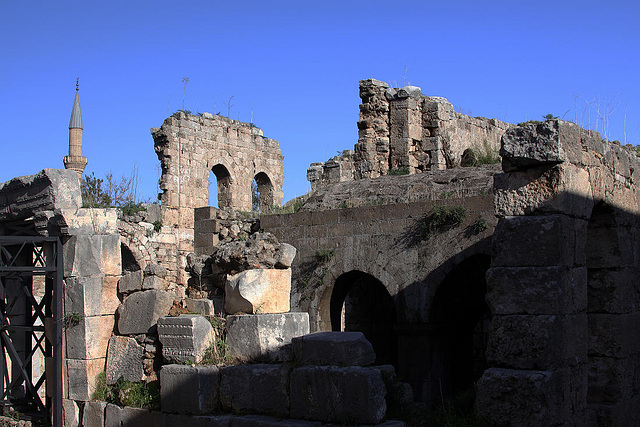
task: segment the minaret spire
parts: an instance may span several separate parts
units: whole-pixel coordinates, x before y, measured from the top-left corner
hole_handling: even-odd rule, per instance
[[[64,157],[64,164],[65,168],[75,170],[78,174],[81,177],[88,160],[82,154],[82,135],[83,131],[81,111],[79,97],[79,78],[76,79],[76,93],[69,125],[69,155]]]

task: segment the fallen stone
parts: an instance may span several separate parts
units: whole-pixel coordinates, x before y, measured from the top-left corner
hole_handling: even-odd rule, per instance
[[[188,298],[184,300],[187,309],[190,313],[194,313],[205,316],[212,316],[216,314],[213,300],[207,299],[196,299]]]
[[[372,345],[367,341],[362,332],[317,332],[292,339],[293,359],[305,365],[310,365],[365,366],[374,363],[376,357]]]
[[[81,207],[82,203],[80,188],[80,181],[76,172],[64,169],[44,169],[35,175],[23,176],[14,178],[0,185],[0,220],[18,219],[27,218],[40,211],[59,209],[77,209]]]
[[[229,366],[221,368],[220,391],[220,401],[224,409],[236,412],[242,411],[251,413],[266,414],[286,417],[289,413],[289,396],[288,392],[290,371],[286,366],[279,364],[252,364],[244,365]]]
[[[155,325],[159,317],[167,315],[173,304],[173,295],[168,292],[160,290],[148,290],[134,293],[127,297],[120,306],[117,311],[118,317],[118,330],[120,334],[124,335],[146,333]]]
[[[303,418],[316,420],[329,423],[352,424],[377,424],[382,421],[386,413],[386,404],[385,400],[386,390],[380,371],[374,368],[355,367],[315,366],[306,366],[292,370],[291,374],[290,397],[290,417],[295,418]]]
[[[143,282],[143,290],[155,289],[160,290],[165,290],[168,288],[168,284],[165,280],[158,276],[145,276]]]
[[[162,345],[162,352],[164,359],[170,363],[182,363],[186,362],[197,363],[201,363],[206,351],[214,343],[214,331],[212,326],[208,320],[202,316],[198,315],[183,315],[176,317],[162,317],[158,319],[157,325],[159,339]]]
[[[165,268],[160,265],[156,264],[147,264],[147,265],[144,270],[144,274],[147,276],[155,276],[163,279],[167,277],[167,272],[166,268]]]
[[[121,377],[128,381],[134,382],[141,381],[144,377],[144,370],[143,366],[144,354],[144,348],[133,338],[121,336],[113,336],[109,341],[109,346],[107,355],[106,380],[109,385],[113,384]]]
[[[308,313],[283,313],[279,314],[227,316],[227,340],[231,356],[243,361],[259,360],[280,361],[286,361],[291,360],[290,344],[293,339],[309,333],[309,320]]]
[[[118,291],[123,294],[129,294],[129,293],[142,290],[143,274],[142,270],[136,270],[128,272],[124,272],[118,283]]]
[[[279,256],[278,252],[281,246],[276,237],[269,233],[254,233],[249,238],[244,241],[237,240],[220,244],[215,249],[210,258],[210,262],[218,266],[228,273],[237,273],[245,270],[256,269],[273,269]],[[233,229],[236,234],[240,232],[240,228],[236,225]]]
[[[296,255],[297,251],[295,247],[291,245],[283,242],[280,246],[278,253],[278,257],[275,266],[277,268],[290,268]]]
[[[191,366],[174,364],[172,365],[164,365],[161,369],[160,374],[161,396],[161,407],[163,412],[191,414],[203,414],[211,412],[217,408],[218,396],[218,387],[220,379],[219,369],[215,366]]]
[[[237,274],[228,276],[225,288],[225,310],[228,314],[245,313],[251,314],[284,313],[290,311],[291,273],[290,269],[256,269],[247,270]]]
[[[537,166],[545,164],[555,164],[560,163],[566,160],[566,156],[562,145],[560,141],[558,129],[558,120],[544,122],[539,124],[529,124],[512,128],[503,135],[500,154],[503,158],[503,166],[505,171],[510,171],[528,167]]]

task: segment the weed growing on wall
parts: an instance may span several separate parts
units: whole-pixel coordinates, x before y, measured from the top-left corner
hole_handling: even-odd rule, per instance
[[[436,205],[431,210],[422,220],[422,237],[426,238],[432,235],[433,233],[446,231],[461,225],[464,221],[466,217],[467,211],[463,206],[444,206]]]
[[[498,150],[494,149],[485,138],[481,144],[475,144],[463,152],[461,160],[461,166],[466,167],[474,167],[482,165],[500,163],[501,159]]]
[[[154,410],[160,410],[160,389],[158,381],[144,382],[130,382],[121,377],[112,385],[108,385],[106,381],[106,372],[102,371],[96,379],[95,390],[91,398],[95,401],[102,401],[122,406],[126,406]]]
[[[335,251],[330,249],[323,249],[316,251],[315,257],[318,263],[326,263],[330,261],[333,257],[335,253]]]
[[[389,169],[388,173],[386,174],[394,176],[404,175],[408,175],[410,172],[410,171],[408,167],[399,167],[395,168]]]

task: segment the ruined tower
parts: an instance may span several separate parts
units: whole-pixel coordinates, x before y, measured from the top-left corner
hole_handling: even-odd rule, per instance
[[[69,155],[64,157],[64,165],[66,169],[71,169],[77,172],[80,177],[81,177],[88,160],[82,154],[82,137],[83,131],[81,111],[78,92],[79,88],[77,79],[76,84],[76,93],[69,125]]]

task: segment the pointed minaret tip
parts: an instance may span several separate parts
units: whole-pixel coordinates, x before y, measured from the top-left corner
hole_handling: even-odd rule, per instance
[[[76,95],[74,101],[72,112],[69,125],[69,129],[75,129],[73,128],[81,129],[83,128],[81,111],[79,97],[79,78],[77,78],[76,85]]]

